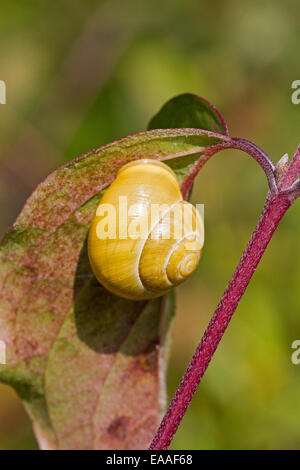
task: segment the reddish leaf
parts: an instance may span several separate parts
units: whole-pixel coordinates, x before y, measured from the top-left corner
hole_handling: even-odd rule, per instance
[[[89,225],[103,190],[114,178],[119,167],[131,160],[142,158],[154,158],[169,161],[181,182],[187,177],[206,147],[230,139],[226,136],[198,130],[182,129],[146,132],[129,137],[89,153],[58,169],[42,182],[29,199],[14,225],[3,241],[0,252],[0,339],[7,345],[7,365],[0,365],[0,380],[13,386],[22,398],[33,421],[36,434],[42,448],[69,449],[131,449],[146,448],[158,424],[165,401],[165,376],[167,345],[173,310],[173,295],[147,302],[134,302],[118,298],[109,293],[94,279],[87,259],[86,242]]]

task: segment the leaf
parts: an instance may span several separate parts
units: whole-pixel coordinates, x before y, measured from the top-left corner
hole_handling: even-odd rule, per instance
[[[166,103],[158,113],[152,118],[147,129],[183,128],[196,128],[215,132],[221,134],[228,135],[228,130],[225,121],[217,109],[210,103],[206,100],[194,94],[187,93],[175,97]]]
[[[23,400],[32,420],[41,448],[56,449],[132,449],[145,448],[149,443],[159,422],[165,403],[165,375],[170,327],[173,316],[173,294],[147,302],[135,302],[119,298],[106,291],[93,277],[88,261],[86,243],[89,226],[102,193],[115,177],[118,168],[129,161],[141,158],[153,158],[165,160],[173,167],[180,181],[188,177],[194,166],[207,147],[229,139],[225,136],[199,130],[183,129],[145,132],[131,136],[93,151],[57,169],[42,182],[28,200],[12,228],[3,240],[0,251],[0,340],[5,342],[7,349],[7,365],[0,365],[0,380],[13,386]]]

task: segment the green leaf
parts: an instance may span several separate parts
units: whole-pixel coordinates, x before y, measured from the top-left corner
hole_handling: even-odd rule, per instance
[[[159,422],[165,403],[165,376],[167,348],[174,303],[172,295],[147,302],[135,302],[119,298],[106,291],[94,278],[87,257],[86,241],[90,223],[103,191],[112,181],[121,166],[134,159],[151,158],[164,160],[173,167],[180,181],[184,182],[207,147],[229,139],[225,136],[203,131],[182,129],[146,132],[131,136],[93,151],[57,169],[42,182],[28,200],[12,228],[3,240],[0,250],[0,340],[5,342],[7,349],[7,365],[0,365],[0,380],[13,386],[22,398],[33,421],[36,434],[42,448],[63,449],[135,449],[147,447]]]
[[[152,118],[147,129],[183,128],[197,128],[215,132],[221,134],[228,135],[227,127],[223,118],[217,109],[210,103],[206,100],[196,95],[187,93],[179,95],[167,102],[157,114]]]

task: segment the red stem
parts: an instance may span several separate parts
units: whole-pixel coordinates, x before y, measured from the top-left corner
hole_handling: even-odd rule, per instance
[[[176,392],[165,416],[150,447],[151,450],[163,450],[167,449],[203,376],[241,298],[271,238],[280,221],[292,202],[286,194],[276,194],[267,200],[262,214],[251,238],[214,314],[202,339]]]
[[[201,169],[211,157],[222,150],[231,149],[237,149],[245,152],[253,158],[254,158],[264,171],[268,181],[270,191],[273,195],[277,193],[276,181],[274,175],[275,166],[270,158],[266,155],[264,151],[251,142],[240,138],[231,138],[229,141],[223,142],[210,147],[206,149],[204,154],[200,157],[189,175],[184,181],[181,186],[181,191],[184,199],[187,199],[195,178]]]
[[[238,148],[247,152],[259,163],[265,172],[269,183],[269,193],[261,216],[249,242],[212,318],[180,384],[173,398],[166,414],[150,446],[149,450],[163,450],[167,449],[188,407],[197,388],[242,297],[268,245],[277,226],[287,210],[300,195],[300,145],[290,164],[287,168],[282,167],[284,173],[278,182],[276,182],[275,175],[276,168],[271,160],[257,147],[249,142],[242,139],[233,139],[230,145],[215,146],[201,159],[192,172],[191,178],[194,178],[201,167],[216,151],[226,148]],[[189,180],[187,185],[183,188],[188,195],[191,185]]]

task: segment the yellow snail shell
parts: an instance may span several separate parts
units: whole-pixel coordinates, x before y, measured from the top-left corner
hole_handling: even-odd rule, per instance
[[[156,160],[138,160],[123,166],[119,171],[116,178],[104,194],[98,206],[89,231],[88,246],[89,259],[96,278],[109,291],[121,297],[136,300],[158,297],[187,278],[195,269],[199,261],[204,241],[204,230],[203,221],[199,213],[193,205],[183,200],[175,173],[165,164]]]

